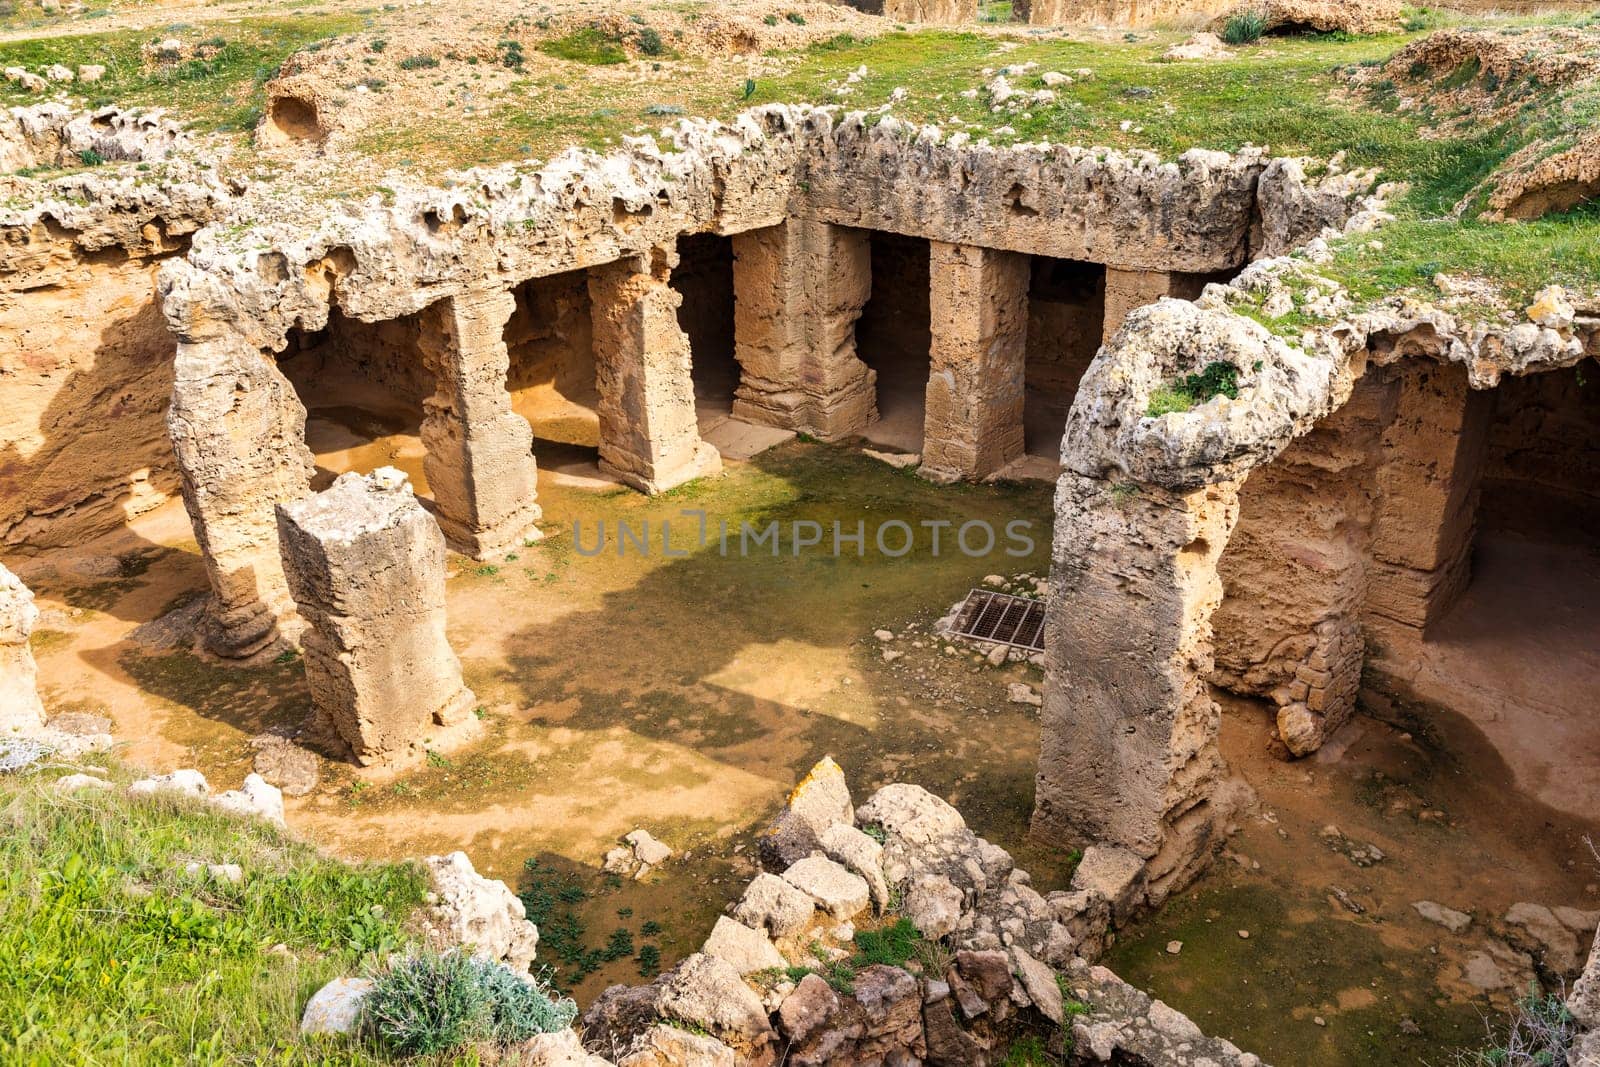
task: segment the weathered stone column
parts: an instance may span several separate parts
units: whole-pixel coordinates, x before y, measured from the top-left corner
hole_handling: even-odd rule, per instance
[[[184,500],[217,601],[205,643],[224,657],[245,658],[271,645],[279,636],[279,622],[294,619],[293,603],[281,569],[273,505],[308,493],[314,465],[305,441],[305,409],[271,357],[225,329],[204,322],[179,324],[173,392],[166,422],[182,479]]]
[[[1175,281],[1179,276],[1166,272],[1127,270],[1106,266],[1102,343],[1108,342],[1122,325],[1129,312],[1136,308],[1154,302],[1161,297],[1179,295],[1174,288]]]
[[[33,733],[45,727],[45,714],[37,689],[37,672],[29,641],[38,616],[31,591],[4,565],[0,565],[0,737]]]
[[[667,249],[656,249],[649,261],[632,258],[590,269],[588,282],[593,310],[593,338],[599,393],[600,471],[647,493],[657,493],[722,469],[719,453],[699,436],[694,400],[689,340],[678,324],[676,313],[682,298],[667,282],[677,257]]]
[[[1155,900],[1199,870],[1217,828],[1211,797],[1224,768],[1216,743],[1220,714],[1206,687],[1212,664],[1210,617],[1223,596],[1216,563],[1238,516],[1238,487],[1229,482],[1183,493],[1145,484],[1090,478],[1068,470],[1058,483],[1050,600],[1046,628],[1046,679],[1033,832],[1054,845],[1117,845],[1149,860],[1145,871]]]
[[[421,436],[425,448],[424,469],[440,526],[451,547],[477,560],[497,555],[538,534],[537,474],[529,423],[512,410],[507,383],[510,362],[503,332],[516,307],[511,291],[494,289],[448,298],[432,306],[424,317],[421,344],[424,363],[435,377],[436,391],[426,400]]]
[[[922,476],[940,482],[983,478],[1024,454],[1024,394],[1031,263],[1029,256],[934,241],[930,245],[931,366],[926,399]]]
[[[1464,368],[1417,359],[1408,361],[1399,368],[1399,392],[1394,416],[1383,435],[1376,486],[1380,497],[1372,535],[1373,577],[1367,605],[1368,623],[1381,642],[1403,646],[1421,639],[1426,628],[1441,618],[1466,587],[1493,401],[1490,393],[1470,389]]]
[[[731,413],[737,418],[832,440],[863,432],[875,417],[875,373],[857,357],[854,328],[871,293],[870,245],[867,233],[806,219],[790,219],[781,225],[734,236],[735,342],[741,377]]]
[[[319,726],[328,727],[363,765],[400,756],[434,739],[437,729],[468,725],[475,698],[463,685],[459,661],[447,642],[445,630],[445,541],[436,522],[418,503],[403,472],[382,467],[371,475],[343,474],[328,490],[276,508],[284,569],[307,628],[303,638],[305,668]]]

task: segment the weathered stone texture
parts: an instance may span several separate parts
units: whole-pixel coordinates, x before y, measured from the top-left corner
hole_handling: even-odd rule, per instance
[[[1023,454],[1024,395],[1031,263],[1025,255],[933,242],[930,257],[931,366],[926,396],[922,475],[936,481],[978,479],[995,472]]]
[[[187,135],[156,111],[137,116],[112,109],[80,114],[59,103],[0,113],[0,168],[79,166],[78,152],[95,151],[108,162],[94,168],[52,178],[9,175],[7,202],[0,210],[0,429],[0,543],[38,548],[80,544],[159,504],[178,486],[163,420],[172,378],[173,338],[166,328],[152,281],[156,262],[185,250],[190,235],[218,213],[231,195],[212,172],[197,168],[180,156],[194,147]],[[164,180],[155,183],[130,164],[161,159]]]
[[[865,233],[797,217],[775,227],[741,233],[734,238],[735,344],[741,374],[732,409],[735,418],[806,432],[828,441],[863,431],[875,418],[875,374],[857,357],[855,326],[871,293],[870,247]]]
[[[1060,844],[1117,844],[1152,861],[1153,878],[1182,879],[1215,832],[1211,793],[1224,769],[1215,743],[1219,712],[1206,687],[1211,668],[1211,616],[1223,596],[1215,565],[1238,516],[1237,487],[1224,483],[1184,493],[1149,485],[1092,480],[1068,471],[1058,484],[1051,601],[1047,613],[1047,670],[1034,833]]]
[[[209,319],[193,318],[173,323],[179,335],[173,392],[166,423],[182,477],[184,499],[217,600],[206,641],[211,650],[228,657],[246,657],[268,647],[279,637],[279,621],[294,620],[294,606],[283,572],[273,507],[306,495],[313,471],[312,455],[305,444],[305,408],[272,359]]]
[[[721,459],[715,449],[700,438],[696,419],[688,342],[675,315],[683,298],[667,283],[673,256],[659,249],[647,259],[630,258],[590,270],[589,286],[594,309],[594,341],[599,393],[601,472],[648,493],[659,493],[697,477],[719,472]]]
[[[37,672],[29,641],[38,616],[31,591],[5,566],[0,564],[0,736],[31,733],[44,728],[45,713],[37,691]]]
[[[529,423],[512,411],[507,386],[509,355],[503,336],[516,304],[510,291],[495,289],[446,299],[424,316],[421,334],[422,361],[434,376],[436,391],[425,402],[421,436],[425,450],[424,469],[440,526],[448,542],[466,555],[480,559],[497,555],[538,534],[537,475]]]
[[[303,640],[307,679],[318,715],[364,765],[399,755],[428,740],[435,727],[459,724],[469,716],[474,697],[462,684],[460,665],[445,636],[444,541],[435,521],[422,509],[401,472],[385,468],[369,476],[344,474],[326,491],[277,508],[285,574],[308,627]]]
[[[879,15],[894,22],[951,25],[964,25],[975,23],[978,17],[978,0],[832,0],[868,14]]]

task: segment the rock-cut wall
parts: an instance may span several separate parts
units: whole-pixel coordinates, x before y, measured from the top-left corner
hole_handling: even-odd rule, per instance
[[[10,170],[44,168],[43,175],[0,175],[9,205],[0,210],[0,545],[41,548],[82,542],[163,501],[178,485],[163,418],[171,390],[174,343],[155,295],[155,275],[161,261],[186,252],[191,234],[213,218],[229,194],[211,173],[182,160],[187,137],[158,115],[103,111],[79,115],[58,104],[0,113],[0,165]],[[70,171],[50,177],[52,167]]]

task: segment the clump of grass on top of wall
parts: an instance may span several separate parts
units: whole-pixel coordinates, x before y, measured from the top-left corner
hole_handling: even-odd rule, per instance
[[[326,1063],[331,1049],[308,1044],[297,1035],[300,1014],[309,995],[331,978],[357,973],[407,944],[405,921],[424,899],[426,876],[416,864],[347,864],[323,856],[274,826],[177,799],[129,800],[121,788],[132,776],[112,766],[113,788],[57,795],[51,784],[58,772],[0,774],[0,986],[0,1063],[268,1063],[288,1065]],[[245,873],[239,884],[186,873],[186,864],[238,864]],[[383,1062],[377,1050],[345,1040],[335,1058],[348,1065]]]
[[[1259,10],[1251,8],[1235,12],[1227,17],[1219,35],[1225,43],[1237,46],[1257,42],[1266,31],[1267,23],[1265,14]]]

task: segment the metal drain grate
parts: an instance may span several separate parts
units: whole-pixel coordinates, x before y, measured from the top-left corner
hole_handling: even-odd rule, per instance
[[[973,589],[965,600],[955,626],[956,635],[979,641],[1002,644],[1037,652],[1043,650],[1045,602],[987,590]]]

